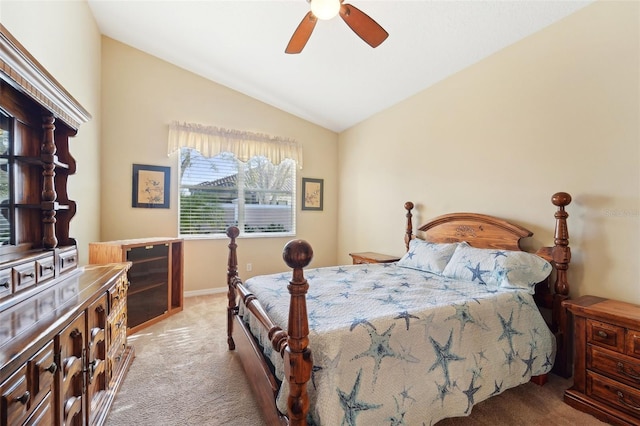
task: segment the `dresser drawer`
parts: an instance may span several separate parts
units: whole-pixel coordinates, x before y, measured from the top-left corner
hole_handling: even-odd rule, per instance
[[[621,353],[624,353],[625,341],[625,328],[603,322],[587,319],[586,324],[587,330],[587,342],[596,345],[614,350]]]
[[[60,273],[63,273],[69,270],[76,268],[78,264],[78,254],[76,248],[61,252],[59,256],[59,265]]]
[[[24,289],[32,286],[36,284],[36,262],[28,262],[24,264],[13,266],[13,274],[14,292],[20,291]]]
[[[57,366],[54,361],[54,351],[53,342],[51,341],[32,358],[28,363],[28,368],[29,376],[32,382],[31,389],[32,393],[32,400],[31,405],[33,406],[39,403],[47,395],[52,391],[53,387],[54,377],[57,370]]]
[[[120,280],[113,286],[108,290],[109,296],[109,313],[119,309],[122,303],[126,301],[127,288],[125,284],[126,281]]]
[[[599,400],[607,404],[640,420],[640,390],[631,387],[609,379],[596,373],[587,372],[587,395]]]
[[[593,345],[589,345],[587,349],[587,368],[635,387],[640,390],[640,360],[630,357]]]
[[[51,255],[37,260],[36,263],[36,271],[37,275],[36,280],[39,283],[45,281],[54,277],[55,271],[55,260],[52,252]]]
[[[127,323],[126,310],[124,307],[113,313],[109,316],[107,323],[107,341],[110,348],[117,344],[118,340],[122,340],[126,337],[127,327]]]
[[[1,405],[3,409],[1,412],[0,424],[7,425],[22,424],[29,413],[28,409],[31,399],[31,395],[28,390],[27,373],[27,367],[25,363],[22,367],[4,382],[0,386],[0,391]]]
[[[11,274],[11,268],[7,268],[0,270],[0,299],[11,295],[13,291],[12,285]]]
[[[53,403],[53,397],[51,393],[48,393],[39,406],[34,409],[33,412],[29,418],[24,424],[24,426],[36,425],[40,426],[55,425],[55,413]]]

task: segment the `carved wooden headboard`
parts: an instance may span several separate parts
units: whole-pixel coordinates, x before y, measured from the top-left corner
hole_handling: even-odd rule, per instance
[[[486,215],[473,213],[453,213],[440,216],[430,221],[419,228],[424,234],[424,239],[431,242],[442,243],[460,242],[465,241],[475,248],[496,248],[512,250],[521,250],[520,239],[534,235],[530,230],[501,219]]]

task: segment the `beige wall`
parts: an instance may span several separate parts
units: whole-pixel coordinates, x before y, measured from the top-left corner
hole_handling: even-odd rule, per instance
[[[13,1],[1,0],[0,5],[0,21],[50,73],[93,117],[89,122],[81,126],[76,137],[70,140],[70,150],[77,162],[77,173],[68,179],[68,190],[69,198],[76,201],[78,206],[76,215],[70,225],[70,235],[77,239],[81,263],[86,263],[88,258],[88,242],[99,240],[100,206],[100,161],[99,156],[100,124],[100,56],[101,36],[86,2],[70,1]]]
[[[292,138],[303,144],[304,170],[298,170],[298,190],[302,177],[323,178],[325,187],[324,210],[320,212],[297,211],[297,238],[307,239],[314,248],[313,266],[326,266],[336,264],[337,226],[337,134],[286,113],[111,39],[104,37],[102,43],[102,113],[102,210],[101,235],[103,240],[111,240],[157,236],[177,237],[178,207],[178,154],[167,156],[168,123],[175,120],[256,132]],[[225,286],[227,247],[229,241],[225,239],[187,240],[185,244],[185,291],[196,292]],[[172,189],[170,209],[131,208],[131,176],[133,163],[166,166],[171,166]],[[280,254],[288,238],[256,238],[239,240],[239,260],[241,277],[287,270]],[[251,274],[246,272],[246,263],[254,265]]]
[[[400,255],[403,251],[404,202],[410,200],[418,205],[414,225],[440,214],[456,211],[475,211],[504,217],[531,229],[536,235],[527,245],[532,248],[553,244],[554,210],[549,198],[556,191],[568,191],[574,198],[568,207],[570,240],[573,256],[569,274],[573,295],[592,294],[640,303],[639,252],[640,248],[639,59],[639,2],[598,2],[498,53],[342,133],[339,142],[339,261],[347,263],[349,250],[373,250]]]

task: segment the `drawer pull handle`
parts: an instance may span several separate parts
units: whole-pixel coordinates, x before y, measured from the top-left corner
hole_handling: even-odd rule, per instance
[[[604,338],[608,338],[608,334],[605,332],[601,330],[600,329],[597,333],[599,337]]]
[[[10,285],[8,281],[5,282],[1,283],[0,282],[0,287],[9,288]]]
[[[635,380],[640,380],[640,373],[639,373],[632,369],[630,369],[631,373],[630,373],[625,370],[625,365],[621,362],[617,362],[618,372],[622,374],[627,377],[631,378]]]
[[[636,404],[635,401],[631,401],[631,403],[630,403],[625,400],[625,396],[622,391],[617,391],[618,401],[622,404],[634,410],[639,411],[640,411],[640,405]]]
[[[24,279],[25,277],[28,278],[32,278],[36,275],[32,272],[28,273],[21,274]]]
[[[47,266],[43,267],[43,270],[48,271],[52,271],[54,270],[54,266],[52,265]]]
[[[29,391],[26,391],[24,394],[19,397],[16,397],[15,401],[22,403],[20,404],[26,405],[29,401],[31,396]]]
[[[57,371],[57,366],[54,361],[50,366],[43,370],[48,372],[50,373],[53,374]]]

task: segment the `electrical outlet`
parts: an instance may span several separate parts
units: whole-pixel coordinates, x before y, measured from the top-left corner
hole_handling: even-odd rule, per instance
[[[252,265],[251,263],[247,263],[246,266],[246,270],[248,271],[252,271]]]

